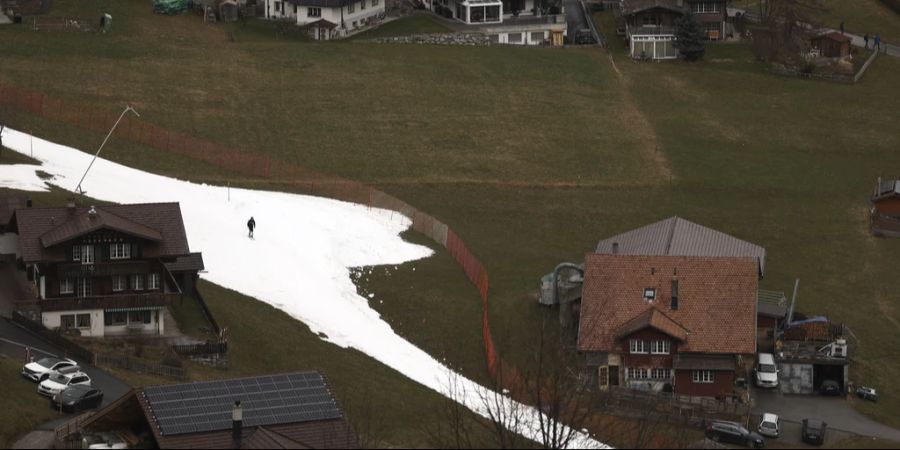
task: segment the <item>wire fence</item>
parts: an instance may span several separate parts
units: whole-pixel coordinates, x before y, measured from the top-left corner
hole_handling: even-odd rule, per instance
[[[478,291],[482,302],[482,330],[487,368],[492,377],[497,377],[499,360],[492,337],[489,316],[489,276],[484,266],[459,236],[443,222],[391,195],[362,183],[313,171],[297,165],[278,161],[274,165],[268,156],[251,154],[155,125],[138,118],[125,116],[116,131],[116,137],[188,157],[245,176],[275,180],[291,185],[306,193],[398,212],[411,220],[413,229],[446,248]],[[0,105],[62,123],[105,134],[118,118],[118,113],[95,110],[47,96],[40,92],[0,82]]]

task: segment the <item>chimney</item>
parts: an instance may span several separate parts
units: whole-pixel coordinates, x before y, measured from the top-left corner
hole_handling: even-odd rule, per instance
[[[26,206],[27,208],[31,208],[33,205],[32,199],[29,196],[26,200]]]
[[[618,242],[614,242],[612,245],[612,254],[618,254],[619,250],[619,244]]]
[[[67,201],[66,206],[67,212],[69,215],[73,215],[75,211],[76,207],[75,199],[70,197]]]
[[[672,310],[678,310],[679,305],[678,301],[679,293],[679,284],[677,276],[673,276],[671,283],[671,304],[670,306]]]
[[[242,440],[242,407],[240,401],[235,401],[232,413],[233,427],[233,448],[237,449],[241,448]]]
[[[94,206],[91,206],[90,211],[89,209],[88,215],[91,220],[95,219],[97,215],[97,212]]]

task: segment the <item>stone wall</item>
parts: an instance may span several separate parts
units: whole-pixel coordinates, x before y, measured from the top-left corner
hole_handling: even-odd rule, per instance
[[[386,43],[419,44],[446,45],[461,45],[478,46],[491,45],[490,37],[488,35],[476,33],[440,33],[438,34],[424,34],[394,37],[388,37],[372,39],[371,42]]]

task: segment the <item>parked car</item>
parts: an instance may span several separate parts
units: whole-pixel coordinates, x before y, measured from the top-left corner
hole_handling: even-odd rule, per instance
[[[802,438],[803,442],[813,445],[820,445],[824,444],[827,427],[827,423],[817,419],[804,419],[802,423]]]
[[[856,388],[856,394],[859,398],[870,401],[874,402],[878,402],[878,394],[874,388],[862,387]]]
[[[755,374],[755,381],[757,386],[763,388],[776,388],[778,385],[778,370],[773,355],[766,353],[759,353],[757,359],[757,364],[754,370]]]
[[[47,357],[34,362],[29,363],[24,366],[22,370],[22,375],[36,382],[40,382],[46,379],[52,372],[71,367],[78,367],[77,363],[73,360],[69,359],[63,359],[51,357]]]
[[[727,421],[714,420],[707,423],[706,433],[706,437],[716,442],[726,442],[756,448],[762,448],[766,445],[763,437],[758,433],[749,431],[738,423]]]
[[[820,394],[828,396],[840,396],[842,392],[841,385],[837,381],[833,380],[824,380],[821,385],[819,390]]]
[[[63,390],[61,393],[53,395],[51,399],[51,406],[56,410],[60,410],[60,403],[63,412],[76,412],[100,407],[102,403],[104,394],[98,389],[88,385],[73,385]]]
[[[91,386],[91,381],[88,375],[80,371],[68,371],[61,372],[58,371],[53,373],[45,380],[38,385],[38,393],[50,397],[63,391],[70,386],[81,385]]]
[[[128,445],[122,437],[115,433],[107,432],[101,432],[85,435],[82,439],[82,448],[89,449],[127,449]]]
[[[764,413],[758,427],[759,434],[767,437],[778,438],[780,433],[780,419],[777,415],[769,413]]]

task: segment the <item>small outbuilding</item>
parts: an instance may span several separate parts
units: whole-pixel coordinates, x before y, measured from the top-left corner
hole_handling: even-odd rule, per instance
[[[900,179],[885,180],[878,178],[875,189],[871,199],[871,222],[873,233],[878,236],[896,237],[900,237]]]
[[[239,6],[236,0],[225,0],[218,3],[219,16],[220,20],[224,22],[236,22],[239,18]]]
[[[824,57],[835,58],[840,58],[849,56],[850,52],[851,39],[847,36],[838,32],[831,32],[810,39],[813,47],[819,49],[820,55]]]

